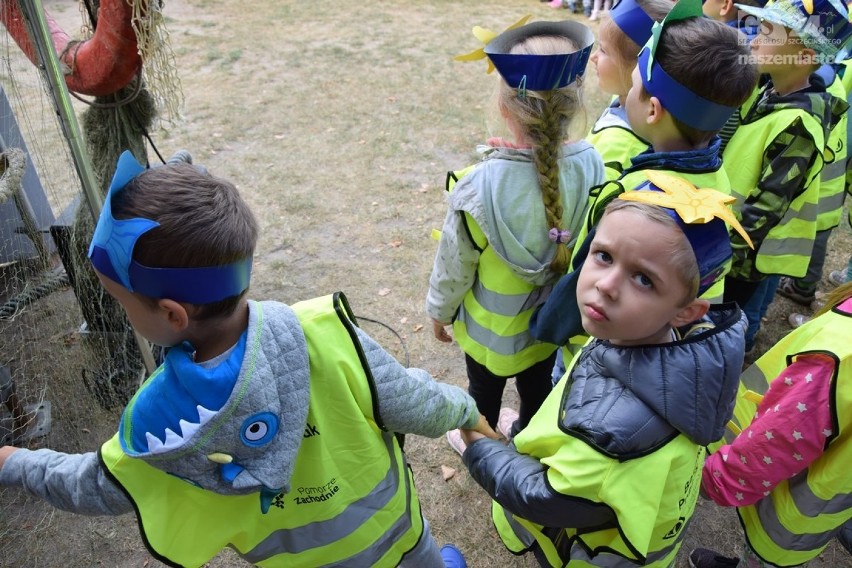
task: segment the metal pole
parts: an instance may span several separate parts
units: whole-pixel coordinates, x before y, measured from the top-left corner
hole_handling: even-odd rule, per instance
[[[54,48],[41,0],[18,0],[20,9],[24,17],[41,65],[42,70],[50,86],[61,128],[68,142],[74,164],[78,174],[86,200],[94,219],[98,219],[103,202],[100,192],[84,147],[84,142],[59,61]]]
[[[54,46],[44,13],[41,0],[18,0],[20,9],[24,17],[44,74],[48,81],[61,127],[69,146],[88,206],[94,219],[98,220],[103,201],[86,152],[82,135]],[[157,368],[148,342],[134,329],[134,335],[147,371],[150,374]]]

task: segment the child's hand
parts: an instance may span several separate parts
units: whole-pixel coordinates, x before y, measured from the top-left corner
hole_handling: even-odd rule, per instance
[[[436,320],[432,319],[434,336],[440,341],[446,343],[452,343],[452,336],[447,332],[445,328],[448,324],[444,324]]]
[[[484,416],[480,415],[478,422],[473,429],[460,429],[461,435],[466,444],[469,445],[475,441],[486,437],[497,440],[501,438],[490,426]]]
[[[481,439],[486,438],[486,436],[479,432],[475,430],[470,430],[461,428],[460,431],[461,436],[466,446],[470,445],[474,442]]]
[[[12,446],[2,446],[0,449],[0,468],[1,470],[5,462],[9,455],[11,455],[15,451],[19,449]]]

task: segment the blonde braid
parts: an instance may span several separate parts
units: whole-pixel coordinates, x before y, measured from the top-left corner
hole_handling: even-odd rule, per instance
[[[533,144],[533,159],[536,167],[548,228],[561,229],[563,210],[561,198],[559,168],[558,162],[564,135],[562,118],[555,100],[559,98],[558,90],[542,93],[541,98],[536,101],[541,107],[540,119],[530,124],[528,134]],[[557,245],[556,253],[550,265],[551,270],[558,274],[564,273],[570,259],[570,250],[565,246]]]

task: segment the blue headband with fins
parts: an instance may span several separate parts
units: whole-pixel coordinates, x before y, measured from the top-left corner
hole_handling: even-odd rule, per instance
[[[159,268],[145,266],[133,260],[133,250],[138,239],[145,233],[160,225],[153,220],[138,218],[118,220],[113,217],[111,209],[112,197],[124,189],[129,183],[146,170],[128,150],[120,155],[115,173],[109,188],[89,247],[88,256],[97,271],[132,292],[156,299],[167,299],[194,304],[209,304],[240,294],[248,288],[251,274],[252,257],[246,258],[226,265],[190,268]]]

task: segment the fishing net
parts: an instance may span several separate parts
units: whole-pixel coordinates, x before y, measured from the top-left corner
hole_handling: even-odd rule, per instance
[[[113,432],[121,409],[146,373],[142,351],[150,347],[138,340],[117,303],[102,291],[86,256],[94,225],[92,211],[78,175],[79,157],[74,156],[58,113],[57,96],[44,76],[42,65],[35,65],[6,29],[0,27],[0,443],[35,448],[44,447],[69,452],[92,451]],[[99,192],[104,195],[120,152],[128,148],[143,163],[148,157],[149,131],[177,119],[183,98],[159,2],[133,0],[133,24],[143,62],[142,71],[128,84],[112,94],[73,102],[85,143],[85,153]],[[0,488],[0,567],[62,566],[62,548],[71,544],[97,550],[123,521],[82,517],[59,512],[20,491]],[[82,5],[81,42],[90,37],[97,25],[98,3]],[[8,9],[9,2],[0,2],[0,11]]]

